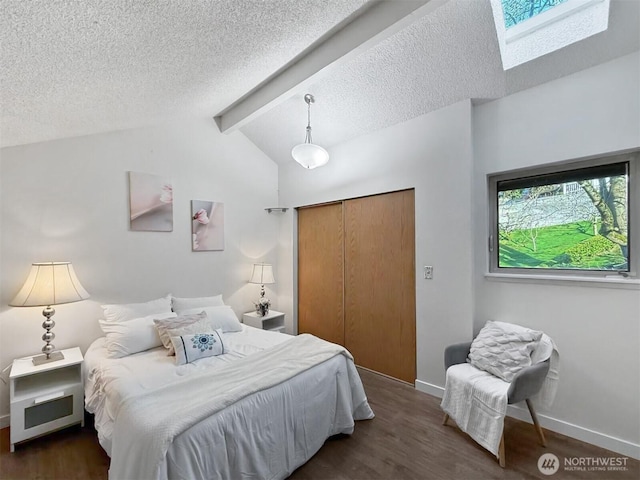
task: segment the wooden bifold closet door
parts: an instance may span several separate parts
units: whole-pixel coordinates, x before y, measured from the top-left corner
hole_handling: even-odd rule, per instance
[[[407,190],[343,201],[339,203],[299,209],[298,214],[298,300],[299,333],[309,332],[330,341],[344,345],[354,356],[356,364],[410,383],[415,382],[415,237],[414,190]]]

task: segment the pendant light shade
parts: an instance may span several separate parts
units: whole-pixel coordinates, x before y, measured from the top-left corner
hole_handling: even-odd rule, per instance
[[[329,159],[329,154],[325,149],[318,145],[310,143],[304,143],[295,146],[292,150],[292,156],[299,164],[308,169],[312,169],[326,164]]]
[[[311,169],[325,165],[329,159],[329,154],[325,149],[318,145],[312,143],[310,119],[310,106],[315,100],[311,94],[306,94],[304,99],[308,106],[308,123],[306,130],[305,142],[294,147],[291,152],[294,160],[307,169]]]

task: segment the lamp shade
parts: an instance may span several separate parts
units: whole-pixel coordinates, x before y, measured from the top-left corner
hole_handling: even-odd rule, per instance
[[[43,263],[33,263],[29,275],[22,288],[10,303],[11,306],[25,307],[34,306],[48,306],[75,302],[83,300],[90,296],[80,283],[70,262],[47,262]]]
[[[295,161],[307,169],[313,169],[327,164],[329,157],[328,152],[320,146],[312,143],[304,143],[294,146],[291,153]]]
[[[249,283],[262,284],[274,284],[275,282],[272,265],[270,264],[260,263],[258,264],[254,264],[252,274]]]

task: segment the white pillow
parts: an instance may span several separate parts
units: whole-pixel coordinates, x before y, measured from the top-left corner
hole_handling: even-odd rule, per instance
[[[168,355],[174,355],[175,353],[171,340],[171,336],[178,336],[187,334],[202,333],[210,333],[216,330],[211,325],[205,312],[201,311],[194,314],[186,314],[167,319],[155,319],[154,323],[164,347],[168,349]]]
[[[173,311],[179,314],[184,313],[185,310],[191,310],[199,308],[201,312],[203,307],[223,306],[225,305],[222,299],[222,294],[209,297],[182,298],[174,297],[172,299],[172,305]]]
[[[493,374],[507,382],[511,382],[517,373],[524,368],[531,365],[531,354],[536,347],[543,333],[525,328],[518,329],[504,328],[496,322],[488,321],[473,341],[468,358],[469,363],[477,368]]]
[[[201,333],[189,335],[176,336],[170,337],[176,353],[176,364],[179,365],[192,362],[199,359],[213,356],[217,356],[225,353],[225,349],[222,331],[219,329],[211,333]]]
[[[171,295],[147,302],[142,303],[122,304],[108,304],[102,306],[106,320],[112,322],[121,322],[156,314],[160,314],[171,313]]]
[[[155,327],[154,320],[155,319],[176,317],[176,313],[170,312],[171,313],[159,314],[133,319],[123,322],[111,322],[101,319],[99,320],[100,326],[106,336],[105,345],[108,358],[119,358],[153,348],[162,346],[162,342]]]
[[[550,337],[543,332],[541,337],[537,345],[531,355],[531,364],[534,365],[538,363],[549,359],[553,351],[553,343]],[[494,324],[506,331],[513,331],[520,332],[522,331],[537,332],[530,329],[519,325],[498,321],[494,321]]]
[[[235,313],[230,306],[223,305],[225,306],[216,306],[201,308],[196,308],[189,310],[183,311],[182,314],[190,314],[204,311],[206,314],[210,323],[214,329],[220,329],[224,332],[231,332],[242,331],[242,326]]]

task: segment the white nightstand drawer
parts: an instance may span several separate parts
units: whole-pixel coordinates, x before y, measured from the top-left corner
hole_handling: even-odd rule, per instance
[[[82,384],[74,387],[69,387],[55,393],[23,400],[12,404],[11,413],[11,445],[15,443],[77,423],[82,423],[84,415],[83,392]]]
[[[16,443],[75,424],[84,424],[83,358],[79,347],[62,350],[63,358],[50,362],[34,365],[30,357],[14,360],[10,376],[10,451],[13,452]]]

